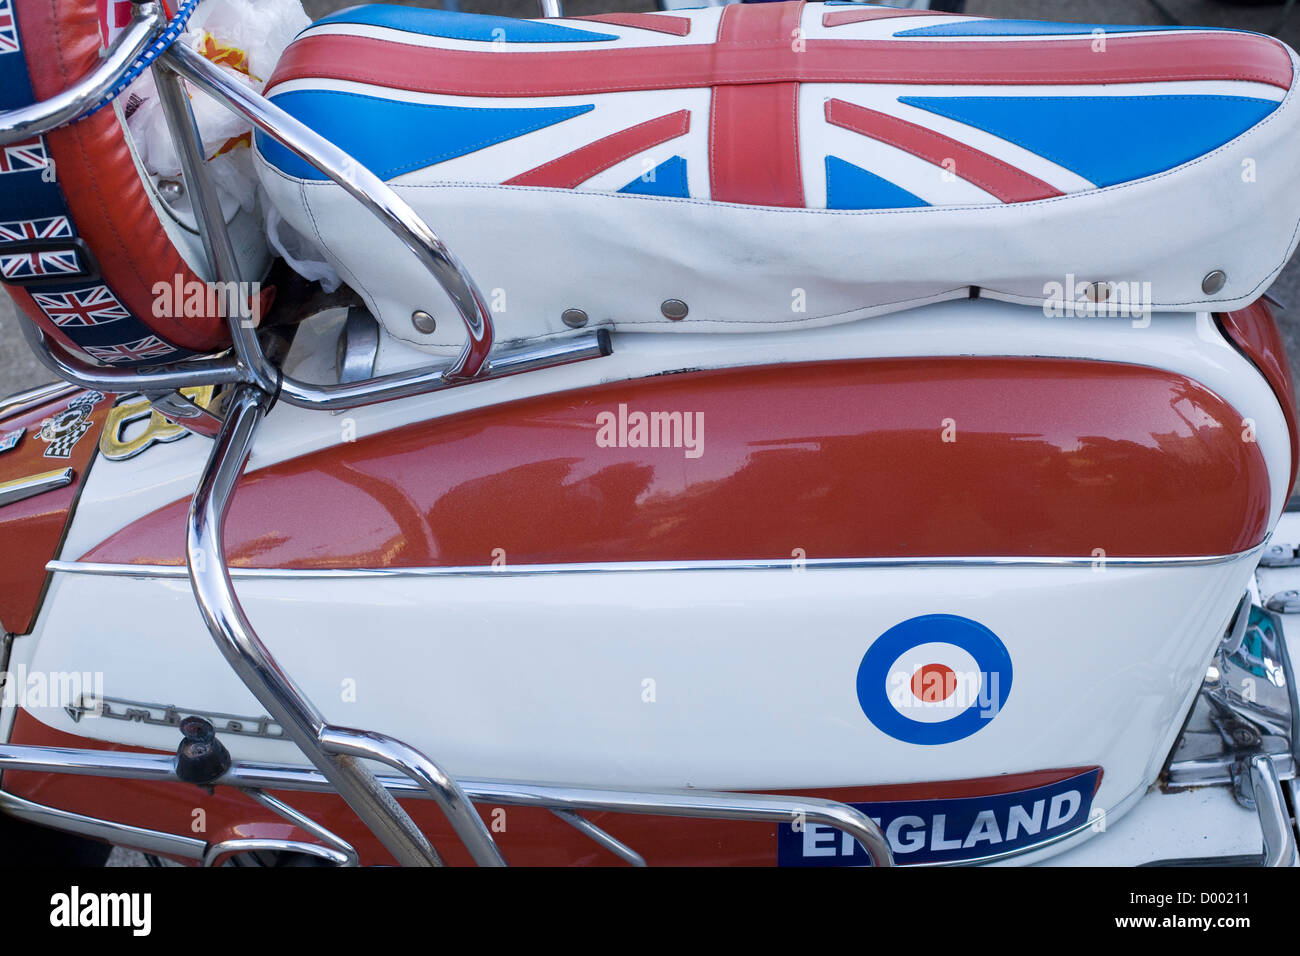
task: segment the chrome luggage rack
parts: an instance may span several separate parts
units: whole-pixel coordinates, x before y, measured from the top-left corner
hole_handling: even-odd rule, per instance
[[[248,620],[232,585],[222,535],[231,497],[243,473],[260,423],[275,400],[309,408],[338,409],[406,397],[610,354],[609,334],[602,330],[544,346],[494,350],[493,321],[469,273],[424,221],[385,183],[342,150],[261,96],[231,81],[204,57],[175,42],[194,0],[169,22],[157,2],[137,3],[133,20],[90,74],[51,99],[0,115],[0,146],[76,121],[104,105],[146,68],[151,69],[189,188],[211,278],[221,282],[239,281],[238,266],[213,185],[205,173],[203,149],[182,77],[319,169],[383,222],[423,264],[454,305],[469,337],[453,363],[333,385],[314,385],[286,376],[267,356],[252,324],[233,316],[228,321],[233,348],[225,355],[144,369],[113,369],[77,356],[22,315],[18,324],[33,351],[50,371],[71,384],[108,392],[141,392],[183,426],[215,442],[193,498],[187,521],[187,572],[207,628],[233,670],[309,760],[312,767],[235,761],[209,784],[236,787],[313,838],[309,841],[246,839],[218,843],[81,816],[0,792],[0,809],[16,817],[207,865],[221,863],[234,854],[272,850],[304,853],[338,865],[356,865],[357,853],[348,843],[266,791],[337,792],[401,865],[439,865],[443,859],[395,798],[434,799],[476,864],[501,866],[506,862],[473,802],[545,808],[630,865],[645,865],[643,856],[585,818],[580,810],[828,826],[855,838],[876,866],[893,866],[892,850],[877,824],[848,804],[816,798],[692,790],[625,790],[490,780],[456,780],[420,751],[383,733],[333,726],[277,663]],[[0,745],[0,769],[179,782],[176,757],[25,745]],[[180,394],[179,389],[207,385],[227,387],[223,410],[203,409]],[[543,16],[560,16],[559,0],[539,0]],[[397,771],[397,775],[377,775],[366,765],[373,760]]]

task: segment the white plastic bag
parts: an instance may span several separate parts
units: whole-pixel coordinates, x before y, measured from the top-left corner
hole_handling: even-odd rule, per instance
[[[260,93],[283,51],[298,32],[311,23],[298,0],[205,0],[196,10],[178,41],[211,59],[233,79]],[[255,208],[257,181],[251,158],[251,126],[205,93],[191,90],[191,103],[208,161],[208,169],[217,189],[227,219],[241,206],[250,212]],[[131,88],[124,102],[127,124],[142,161],[149,172],[159,177],[181,179],[180,162],[160,107],[152,74],[146,72]]]

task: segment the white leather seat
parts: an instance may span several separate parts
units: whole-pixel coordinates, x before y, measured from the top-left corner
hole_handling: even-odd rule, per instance
[[[664,13],[527,21],[391,6],[356,7],[318,21],[288,48],[266,89],[272,100],[329,137],[391,183],[455,249],[497,306],[502,339],[566,334],[561,313],[580,308],[591,322],[626,330],[739,331],[820,326],[970,293],[1035,304],[1067,281],[1145,283],[1152,310],[1236,309],[1261,295],[1293,250],[1300,213],[1300,131],[1294,104],[1295,54],[1273,38],[1231,31],[1109,27],[993,20],[839,3],[763,3]],[[395,336],[433,350],[455,348],[462,332],[451,320],[424,336],[408,320],[416,308],[451,318],[450,305],[410,255],[336,186],[282,147],[258,136],[261,178],[279,212],[329,259]],[[667,298],[688,304],[683,322],[661,314]],[[1223,272],[1221,288],[1204,277]]]

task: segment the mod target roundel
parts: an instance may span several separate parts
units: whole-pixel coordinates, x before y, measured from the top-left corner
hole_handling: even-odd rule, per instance
[[[886,734],[909,743],[927,745],[950,743],[975,734],[996,717],[1008,698],[1012,683],[1012,663],[1005,645],[990,629],[972,619],[948,614],[932,614],[909,619],[889,629],[872,644],[862,659],[857,676],[857,695],[862,709],[873,725]]]

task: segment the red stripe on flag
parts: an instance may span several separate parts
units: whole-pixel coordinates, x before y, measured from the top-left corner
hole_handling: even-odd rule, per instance
[[[950,16],[954,14],[936,12],[932,10],[914,10],[896,9],[890,10],[871,9],[865,10],[840,11],[824,13],[822,19],[823,27],[830,27],[881,19],[915,16]]]
[[[640,152],[687,133],[689,129],[690,111],[680,110],[625,129],[596,141],[508,180],[503,184],[566,188],[573,188],[600,172]]]
[[[804,201],[800,167],[798,132],[798,85],[791,83],[718,86],[713,89],[710,125],[710,180],[712,201],[802,208]],[[796,42],[803,43],[798,34],[803,3],[754,6],[731,5],[724,8],[719,28],[717,49],[744,49],[747,45],[765,43],[775,36],[792,55],[802,55],[795,52]]]
[[[569,18],[610,24],[680,36],[687,36],[692,28],[690,18],[643,13],[609,13],[605,14]]]
[[[1092,38],[986,42],[900,40],[807,40],[805,53],[794,53],[789,36],[741,45],[684,44],[631,49],[504,53],[438,49],[351,36],[313,35],[294,42],[282,56],[267,88],[298,78],[328,78],[420,92],[480,96],[549,96],[742,84],[818,82],[1067,86],[1081,84],[1207,80],[1254,81],[1289,90],[1293,78],[1290,56],[1278,41],[1261,35],[1202,32],[1192,35],[1109,37],[1106,54],[1092,52]],[[749,12],[769,5],[734,6]]]
[[[1061,191],[999,159],[941,134],[899,118],[838,99],[830,99],[825,106],[826,120],[832,124],[888,144],[941,167],[948,168],[956,176],[978,186],[1006,203],[1025,202],[1064,195]],[[945,161],[951,161],[951,167],[945,167]]]
[[[762,84],[718,87],[713,90],[710,131],[710,179],[712,200],[721,202],[791,207],[803,207],[804,200],[799,159],[797,127],[797,86],[793,84]]]

